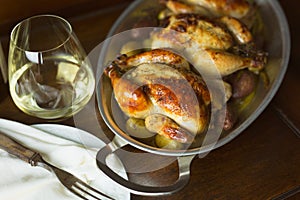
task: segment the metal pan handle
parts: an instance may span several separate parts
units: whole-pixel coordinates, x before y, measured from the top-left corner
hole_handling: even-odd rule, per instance
[[[98,151],[97,156],[97,164],[100,169],[107,175],[116,182],[121,185],[127,188],[134,194],[148,196],[155,196],[172,194],[178,191],[184,187],[188,183],[190,176],[190,166],[191,162],[195,155],[190,156],[178,157],[177,159],[179,170],[179,174],[178,178],[174,184],[167,186],[158,187],[154,186],[146,186],[137,184],[123,178],[109,168],[106,164],[106,160],[107,156],[128,143],[125,142],[116,136],[113,141]]]

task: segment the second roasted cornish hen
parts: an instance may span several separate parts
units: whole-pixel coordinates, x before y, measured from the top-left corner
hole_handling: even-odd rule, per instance
[[[210,74],[219,72],[222,77],[233,73],[236,71],[246,68],[254,72],[260,71],[264,66],[266,62],[266,55],[263,51],[256,50],[255,46],[253,42],[252,35],[245,25],[235,18],[227,16],[210,19],[197,14],[186,13],[188,14],[175,14],[168,17],[164,20],[163,28],[153,32],[151,36],[152,44],[152,48],[171,48],[183,53],[198,70],[205,74]]]

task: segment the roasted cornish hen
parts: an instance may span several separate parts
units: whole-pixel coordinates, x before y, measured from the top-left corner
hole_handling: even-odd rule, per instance
[[[183,143],[188,143],[192,142],[194,135],[203,132],[207,126],[208,118],[208,112],[207,107],[210,103],[210,95],[201,77],[190,70],[190,67],[183,58],[173,52],[161,49],[154,49],[154,50],[141,53],[130,57],[122,56],[116,60],[104,71],[111,80],[115,97],[121,109],[127,116],[141,119],[145,119],[147,129]]]
[[[266,62],[266,55],[264,52],[257,50],[252,40],[252,35],[245,25],[236,19],[228,16],[213,19],[204,17],[198,14],[176,14],[168,17],[164,21],[164,28],[154,31],[151,36],[152,44],[152,48],[171,48],[183,53],[197,69],[203,73],[211,74],[212,73],[219,72],[222,77],[233,73],[236,71],[247,68],[254,72],[260,71],[264,66]]]

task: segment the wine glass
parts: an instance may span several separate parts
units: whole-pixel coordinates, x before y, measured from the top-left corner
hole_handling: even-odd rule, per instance
[[[69,117],[81,110],[87,103],[90,99],[94,91],[95,83],[93,72],[86,54],[72,29],[70,23],[61,17],[53,15],[38,15],[26,19],[15,26],[11,32],[8,63],[9,77],[9,85],[10,93],[14,102],[20,110],[30,115],[45,119],[57,119]]]

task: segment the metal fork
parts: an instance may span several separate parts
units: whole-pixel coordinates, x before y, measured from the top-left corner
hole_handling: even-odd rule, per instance
[[[98,200],[103,199],[112,199],[112,198],[92,187],[70,173],[56,167],[45,161],[40,154],[23,146],[7,136],[4,133],[0,132],[0,147],[5,150],[9,153],[16,156],[24,161],[28,162],[33,166],[39,166],[44,168],[55,174],[62,184],[73,193],[79,197],[86,200],[94,199]]]

